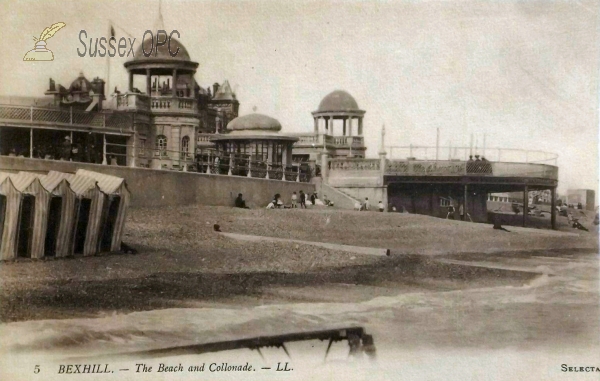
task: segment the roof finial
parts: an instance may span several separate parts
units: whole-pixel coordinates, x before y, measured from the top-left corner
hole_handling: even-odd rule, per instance
[[[159,0],[158,18],[157,23],[158,23],[157,27],[159,27],[156,29],[164,30],[164,22],[162,12],[162,0]]]

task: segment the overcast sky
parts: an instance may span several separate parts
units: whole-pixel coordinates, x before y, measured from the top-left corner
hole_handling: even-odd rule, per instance
[[[598,147],[599,1],[347,1],[343,2],[261,1],[162,1],[165,29],[178,29],[180,39],[199,66],[195,79],[203,87],[229,79],[241,103],[240,114],[259,112],[278,118],[286,132],[313,131],[311,112],[316,109],[322,97],[336,89],[348,90],[367,113],[364,122],[368,156],[377,156],[381,126],[386,123],[386,145],[435,145],[437,127],[440,131],[440,144],[468,145],[472,132],[481,144],[485,133],[487,147],[535,149],[559,153],[560,192],[572,187],[598,189]],[[107,77],[107,58],[78,57],[79,31],[85,29],[89,37],[109,36],[109,19],[114,23],[118,37],[132,34],[138,47],[145,30],[157,28],[158,1],[2,1],[3,50],[0,65],[0,95],[40,96],[47,89],[49,76],[67,87],[81,70],[88,78]],[[47,42],[54,55],[54,62],[22,62],[24,54],[34,46],[32,36],[38,36],[44,28],[61,20],[68,25]],[[110,58],[110,84],[124,90],[127,84],[124,58]]]

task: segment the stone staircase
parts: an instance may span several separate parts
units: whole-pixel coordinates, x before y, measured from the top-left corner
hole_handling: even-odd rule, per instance
[[[353,210],[355,204],[358,200],[344,192],[337,189],[329,185],[323,183],[321,177],[316,177],[310,180],[315,186],[315,188],[321,200],[322,200],[326,194],[327,198],[334,203],[334,206],[341,209],[348,209]]]

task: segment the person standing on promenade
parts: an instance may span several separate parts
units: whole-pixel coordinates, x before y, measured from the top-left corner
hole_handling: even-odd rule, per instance
[[[461,222],[462,220],[463,222],[465,218],[464,217],[464,207],[463,203],[460,203],[459,208],[459,213]]]
[[[294,191],[291,198],[291,208],[297,208],[297,195],[295,191]]]

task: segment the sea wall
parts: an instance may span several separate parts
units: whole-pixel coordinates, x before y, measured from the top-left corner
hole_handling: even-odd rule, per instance
[[[171,206],[195,204],[210,205],[232,206],[238,193],[242,193],[249,207],[254,208],[267,206],[275,193],[280,193],[286,205],[291,203],[291,193],[302,190],[306,193],[311,193],[316,189],[313,184],[307,183],[234,176],[205,174],[189,172],[126,167],[50,160],[33,159],[2,156],[0,160],[0,171],[9,172],[26,171],[40,173],[46,173],[51,170],[73,173],[80,168],[125,178],[128,187],[132,194],[132,207],[164,206]]]

